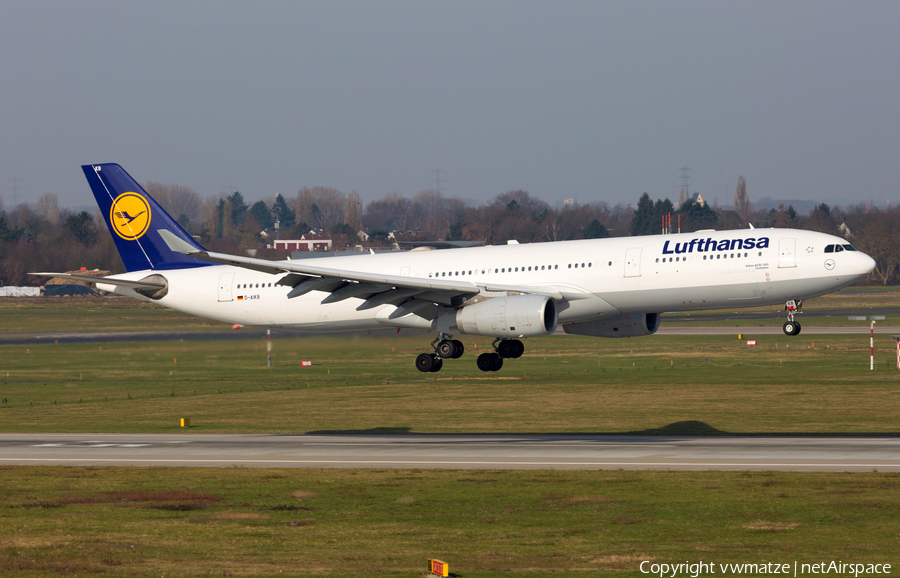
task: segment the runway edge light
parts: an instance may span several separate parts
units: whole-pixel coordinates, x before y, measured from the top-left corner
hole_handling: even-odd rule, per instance
[[[427,571],[432,575],[444,577],[449,577],[449,564],[445,562],[435,559],[427,559]]]

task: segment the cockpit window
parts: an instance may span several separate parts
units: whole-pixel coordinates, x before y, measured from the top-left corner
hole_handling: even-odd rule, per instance
[[[824,252],[826,253],[830,253],[834,252],[834,245],[827,245],[825,248]]]
[[[848,251],[857,251],[852,245],[846,244],[842,246],[844,247],[843,248]]]

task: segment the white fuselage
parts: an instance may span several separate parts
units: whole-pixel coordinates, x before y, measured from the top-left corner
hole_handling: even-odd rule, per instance
[[[825,294],[849,285],[872,270],[874,263],[867,255],[854,251],[823,253],[828,244],[848,245],[847,241],[826,234],[788,229],[752,229],[693,233],[379,254],[364,254],[316,259],[316,266],[417,278],[451,278],[480,286],[509,285],[553,288],[566,298],[558,305],[560,324],[616,317],[627,314],[775,305]],[[276,284],[285,274],[269,274],[227,265],[215,265],[186,269],[130,272],[115,277],[136,281],[154,273],[166,277],[168,294],[155,302],[175,310],[235,324],[312,332],[366,331],[396,327],[424,327],[388,317],[396,308],[393,304],[357,311],[363,299],[351,298],[328,304],[321,303],[330,293],[313,291],[292,299],[286,298],[291,287]],[[103,289],[149,301],[153,301],[126,287],[97,284]]]

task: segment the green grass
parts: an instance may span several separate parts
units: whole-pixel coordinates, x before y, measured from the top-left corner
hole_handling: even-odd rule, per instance
[[[734,337],[653,336],[633,339],[606,339],[566,336],[527,340],[527,352],[520,360],[508,360],[500,373],[481,373],[473,364],[477,351],[489,346],[488,340],[464,340],[468,353],[460,360],[447,361],[439,374],[422,374],[413,368],[413,357],[427,347],[429,336],[387,338],[275,338],[272,369],[266,369],[265,340],[213,342],[173,342],[19,346],[0,346],[0,395],[9,402],[0,408],[3,432],[177,432],[179,417],[192,418],[192,432],[214,433],[391,432],[442,433],[609,433],[860,434],[897,435],[900,410],[893,339],[879,337],[876,371],[869,371],[868,336],[758,336],[755,348]],[[313,367],[301,367],[304,358],[313,361]]]
[[[714,472],[335,470],[0,467],[0,573],[25,576],[116,574],[148,576],[257,575],[422,576],[426,557],[447,560],[454,575],[470,577],[573,575],[578,576],[639,575],[639,562],[790,563],[815,563],[831,560],[899,564],[896,521],[900,510],[900,474],[864,473],[857,474]]]
[[[71,332],[145,331],[209,331],[230,329],[231,325],[192,316],[130,298],[117,297],[63,297],[29,298],[0,298],[0,333]]]
[[[0,575],[32,576],[91,575],[170,576],[227,575],[422,576],[426,557],[444,558],[458,577],[639,575],[640,561],[737,563],[855,561],[900,564],[896,521],[900,512],[900,475],[881,473],[495,471],[0,467]],[[758,336],[755,348],[733,337],[652,337],[616,340],[566,336],[527,340],[525,357],[507,362],[501,372],[484,374],[474,367],[475,352],[489,347],[489,338],[464,338],[468,354],[435,374],[420,374],[411,363],[432,336],[380,338],[289,338],[279,335],[274,339],[273,368],[267,370],[263,337],[242,341],[16,345],[0,346],[0,430],[6,432],[180,432],[178,418],[192,417],[192,433],[414,432],[429,433],[562,433],[898,435],[900,409],[893,339],[878,337],[876,371],[868,371],[868,336]],[[0,332],[142,329],[211,329],[218,325],[127,300],[42,301],[0,300]]]

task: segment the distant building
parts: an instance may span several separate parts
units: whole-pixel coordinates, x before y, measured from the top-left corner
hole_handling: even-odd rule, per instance
[[[284,239],[274,240],[271,244],[267,244],[267,248],[279,250],[306,251],[328,251],[332,250],[333,243],[331,238],[320,235],[305,235],[300,239]]]

